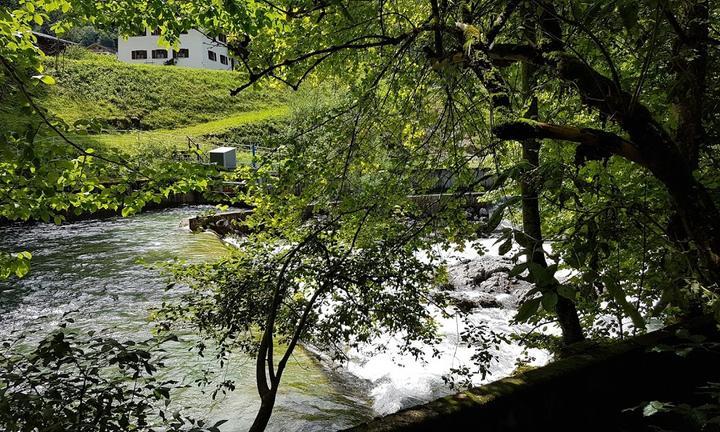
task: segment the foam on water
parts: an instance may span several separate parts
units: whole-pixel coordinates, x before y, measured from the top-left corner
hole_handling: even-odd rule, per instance
[[[436,309],[435,315],[442,341],[436,347],[423,347],[424,356],[418,359],[402,351],[395,335],[388,335],[349,353],[350,360],[347,366],[349,372],[370,382],[374,410],[380,414],[386,414],[453,393],[442,379],[453,368],[464,366],[473,367],[472,357],[474,350],[461,343],[460,336],[467,324],[457,317],[445,317]],[[499,265],[503,262],[494,239],[486,239],[474,244],[467,244],[463,250],[455,249],[444,251],[438,248],[434,250],[447,265],[456,289],[461,294],[473,294],[473,287],[467,283],[467,276],[459,273],[464,271],[463,265],[472,268],[477,266]],[[478,385],[508,376],[515,370],[518,360],[528,354],[529,364],[537,366],[547,363],[550,359],[549,353],[532,348],[526,354],[518,344],[503,344],[493,352],[495,359],[490,368],[490,373],[484,378],[479,374],[473,377],[473,385]],[[507,307],[509,303],[504,308],[477,308],[470,313],[469,321],[477,324],[485,323],[492,331],[506,335],[527,332],[531,328],[526,325],[510,325],[516,310]],[[509,294],[498,294],[498,299],[501,303],[508,300]],[[378,354],[376,349],[385,345],[388,349]],[[433,357],[433,349],[438,349],[439,355]],[[484,249],[485,254],[478,253]]]

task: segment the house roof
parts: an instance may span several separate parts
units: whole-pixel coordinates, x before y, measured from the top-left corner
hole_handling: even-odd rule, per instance
[[[76,44],[78,43],[67,40],[59,38],[58,37],[35,31],[32,32],[36,37],[53,41],[63,44],[68,45],[78,45]]]
[[[114,48],[108,47],[96,42],[92,44],[87,47],[88,50],[101,51],[114,54],[117,52]]]

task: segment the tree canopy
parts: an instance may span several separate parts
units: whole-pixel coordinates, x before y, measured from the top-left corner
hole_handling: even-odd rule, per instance
[[[227,45],[239,63],[237,87],[227,90],[239,98],[247,88],[270,79],[296,89],[325,87],[332,96],[312,98],[297,114],[296,126],[256,171],[244,173],[249,189],[241,198],[256,209],[245,225],[252,234],[231,265],[245,279],[220,280],[212,267],[180,275],[199,282],[216,281],[213,290],[185,300],[207,314],[194,317],[202,327],[221,329],[221,337],[249,328],[261,330],[257,353],[258,389],[264,405],[254,429],[261,430],[267,423],[283,368],[273,355],[273,336],[282,332],[292,342],[312,334],[305,325],[310,321],[331,342],[344,343],[388,325],[429,343],[432,323],[421,311],[433,301],[427,288],[433,272],[413,255],[437,245],[465,244],[496,228],[502,217],[516,223],[500,233],[501,252],[509,253],[514,243],[522,246],[511,274],[528,278],[537,285],[518,312],[517,321],[558,319],[566,344],[590,337],[624,336],[623,318],[631,318],[634,332],[642,330],[647,319],[713,311],[720,317],[720,214],[718,210],[718,124],[713,115],[718,93],[718,7],[705,0],[592,1],[494,0],[362,0],[107,0],[26,0],[13,10],[0,9],[0,59],[4,66],[2,79],[57,134],[62,130],[32,100],[32,86],[49,85],[30,29],[53,17],[58,31],[73,23],[112,28],[127,36],[143,28],[159,28],[164,42],[171,45],[186,29],[199,28],[212,37],[227,33]],[[63,146],[42,151],[66,153],[57,172],[72,172],[84,187],[57,187],[53,173],[22,176],[29,183],[15,200],[30,199],[2,216],[18,218],[34,207],[41,218],[54,218],[52,199],[65,202],[93,184],[85,167],[88,159],[98,163],[94,179],[121,165],[124,177],[133,178],[133,172],[112,155],[96,155],[67,141]],[[492,181],[483,198],[498,205],[485,223],[475,223],[462,206],[469,192],[482,190],[476,174],[481,168]],[[51,169],[37,166],[17,148],[34,149],[32,134],[5,133],[4,142],[20,143],[6,159],[7,173]],[[459,179],[429,206],[411,197],[434,183],[433,169],[446,169]],[[348,323],[323,316],[324,295],[347,308],[340,317],[356,321],[367,316],[351,336],[340,331]],[[377,312],[401,313],[403,305],[385,297],[382,284],[368,275],[377,270],[390,292],[415,306],[393,327]],[[598,324],[597,317],[609,314],[620,318],[612,329]],[[416,279],[398,277],[405,265],[415,270]],[[54,186],[43,189],[35,182],[51,179]],[[105,192],[91,196],[96,207]],[[264,301],[258,310],[246,299]],[[568,270],[569,278],[558,278],[558,270]],[[167,179],[162,188],[180,187]],[[40,197],[28,191],[46,190]]]

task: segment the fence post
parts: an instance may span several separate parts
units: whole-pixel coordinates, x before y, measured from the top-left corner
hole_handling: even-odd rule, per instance
[[[256,170],[257,169],[256,162],[256,144],[254,143],[251,144],[252,162],[252,168]]]

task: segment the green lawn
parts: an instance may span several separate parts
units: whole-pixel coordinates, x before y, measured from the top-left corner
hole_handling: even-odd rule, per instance
[[[175,129],[165,129],[150,131],[142,131],[119,133],[109,133],[97,135],[71,135],[72,140],[86,148],[91,148],[97,151],[115,150],[125,154],[132,158],[146,156],[168,157],[176,150],[187,150],[189,139],[201,145],[201,149],[206,152],[223,143],[202,138],[203,136],[212,134],[219,135],[244,125],[261,123],[265,121],[283,118],[288,114],[288,107],[274,107],[255,111],[240,113],[221,119]],[[238,156],[238,163],[248,163],[252,160],[250,152],[239,151]]]

